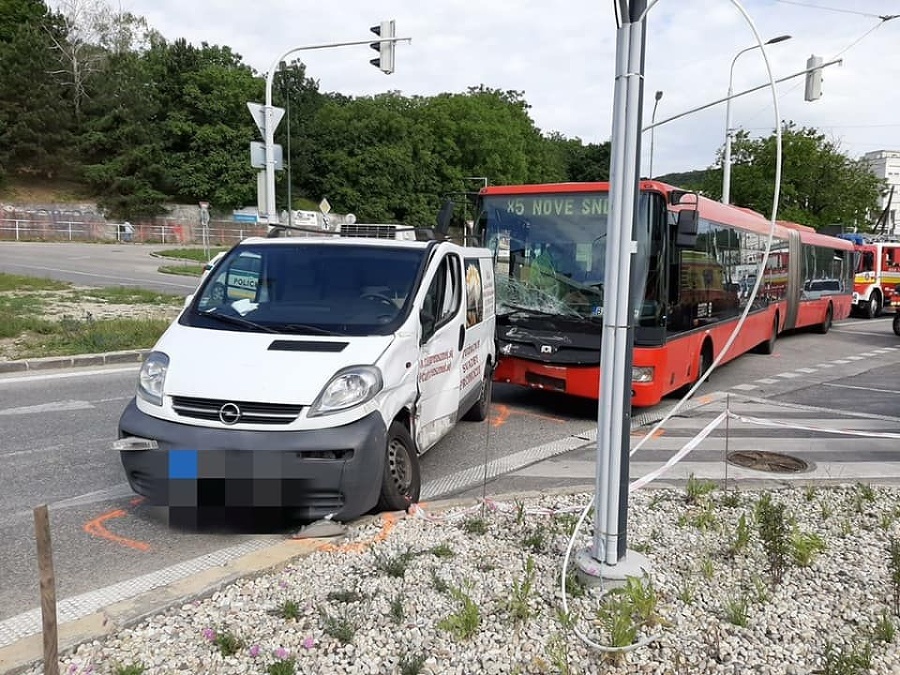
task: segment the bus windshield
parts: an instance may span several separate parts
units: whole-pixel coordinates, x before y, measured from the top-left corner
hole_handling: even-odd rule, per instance
[[[485,244],[495,254],[498,315],[515,314],[537,317],[549,315],[591,320],[603,315],[609,195],[605,192],[486,195],[482,198],[479,222]],[[638,221],[646,223],[647,196],[642,194],[640,202],[644,217]],[[638,227],[639,246],[649,238],[648,230]]]

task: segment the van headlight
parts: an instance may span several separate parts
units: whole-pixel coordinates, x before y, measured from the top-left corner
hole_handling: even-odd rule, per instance
[[[324,415],[341,411],[360,405],[374,398],[381,390],[383,386],[382,376],[380,370],[373,366],[353,366],[339,371],[326,385],[313,404],[308,414],[309,417]]]
[[[144,400],[158,406],[162,406],[165,379],[169,363],[169,357],[163,352],[151,352],[144,361],[140,370],[137,394]]]
[[[634,366],[632,369],[632,383],[648,383],[653,381],[655,368],[651,366],[649,367],[640,367]]]

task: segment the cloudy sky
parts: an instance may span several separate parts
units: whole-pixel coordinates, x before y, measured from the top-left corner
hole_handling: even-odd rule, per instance
[[[461,92],[474,85],[523,91],[538,128],[593,142],[607,141],[610,136],[615,44],[614,0],[487,0],[482,3],[459,0],[331,0],[118,0],[124,9],[143,16],[167,38],[230,46],[261,74],[284,52],[298,46],[369,39],[369,28],[382,20],[395,18],[398,36],[413,38],[411,43],[397,45],[396,72],[389,77],[368,63],[376,53],[365,46],[309,51],[301,56],[322,90],[364,96],[393,89],[407,95]],[[764,40],[787,34],[792,38],[767,49],[776,78],[804,70],[809,55],[844,61],[825,70],[822,99],[805,103],[802,77],[778,85],[781,118],[818,129],[840,143],[843,152],[854,157],[880,149],[900,150],[900,19],[884,21],[878,17],[900,13],[899,0],[741,0]],[[648,15],[644,123],[651,119],[655,91],[662,91],[657,121],[726,96],[733,57],[741,50],[756,43],[752,31],[731,0],[660,0]],[[653,174],[710,167],[725,137],[725,105],[721,104],[656,128]],[[733,126],[745,128],[753,135],[768,135],[775,125],[771,93],[763,90],[732,102]],[[759,49],[743,54],[734,64],[734,92],[764,83],[765,66]],[[646,132],[643,145],[643,175],[649,173],[650,132]]]

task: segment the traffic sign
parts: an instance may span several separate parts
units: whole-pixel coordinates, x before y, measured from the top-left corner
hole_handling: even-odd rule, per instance
[[[247,102],[247,106],[261,134],[265,137],[265,106],[257,103]],[[278,126],[285,112],[284,108],[277,107],[273,106],[273,132]]]
[[[250,155],[251,167],[262,169],[266,169],[266,159],[265,144],[261,142],[251,141],[250,146]],[[274,155],[275,170],[279,171],[283,170],[283,150],[281,144],[273,144]]]
[[[205,201],[199,201],[199,206],[201,210],[208,210],[210,203]]]
[[[322,213],[326,215],[330,212],[331,206],[327,199],[323,198],[319,204],[319,208]]]

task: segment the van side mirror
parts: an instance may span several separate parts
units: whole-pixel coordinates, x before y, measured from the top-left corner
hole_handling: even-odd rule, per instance
[[[685,209],[678,212],[676,228],[677,226],[675,245],[681,248],[693,248],[696,243],[698,232],[699,215],[697,210],[691,209]]]

